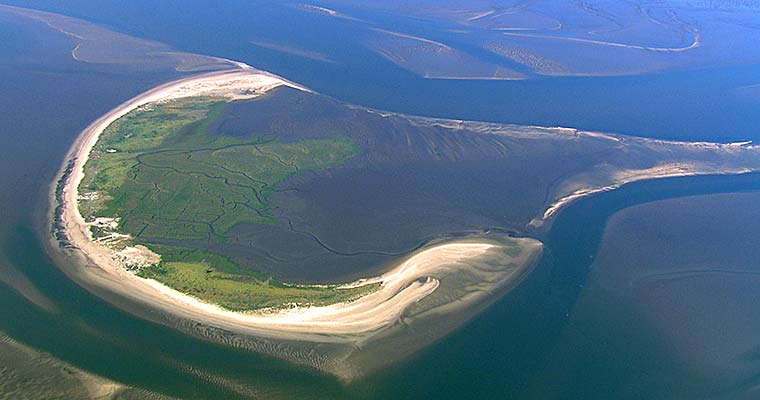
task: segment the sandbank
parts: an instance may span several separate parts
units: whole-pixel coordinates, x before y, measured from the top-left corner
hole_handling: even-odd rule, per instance
[[[473,261],[499,254],[502,246],[496,242],[458,241],[441,243],[421,250],[407,258],[381,276],[350,283],[343,287],[380,283],[380,289],[352,302],[319,307],[306,307],[282,310],[241,313],[229,311],[179,292],[153,280],[142,278],[127,270],[113,249],[93,240],[89,225],[83,218],[78,207],[79,187],[89,155],[104,130],[112,123],[138,107],[151,103],[198,96],[222,97],[231,100],[255,98],[279,86],[290,86],[300,90],[307,89],[270,74],[256,70],[243,64],[237,64],[238,69],[203,74],[171,82],[144,93],[118,106],[86,128],[70,152],[68,173],[63,174],[58,222],[70,246],[85,256],[89,263],[75,272],[79,280],[159,309],[175,316],[244,334],[270,338],[325,343],[362,343],[377,333],[396,324],[407,309],[435,291],[440,286],[440,277],[462,271],[481,276],[491,287],[469,295],[461,304],[480,301],[499,285],[505,284],[516,271],[509,269],[503,272],[478,267]],[[532,239],[513,239],[525,248],[523,264],[529,265],[540,251],[540,243]]]

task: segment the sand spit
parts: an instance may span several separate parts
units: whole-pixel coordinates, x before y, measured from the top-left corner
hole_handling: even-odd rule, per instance
[[[450,130],[471,132],[483,135],[492,135],[514,140],[537,142],[544,141],[573,144],[582,141],[589,144],[602,143],[609,149],[611,156],[602,161],[594,161],[582,169],[567,174],[548,188],[543,210],[527,223],[528,228],[546,230],[561,209],[575,201],[588,196],[616,189],[624,185],[638,181],[700,175],[734,175],[760,171],[760,147],[751,141],[744,141],[729,143],[675,141],[580,130],[574,128],[519,125],[413,116],[358,107],[356,108],[387,118],[401,118],[416,126],[440,128]]]
[[[302,90],[307,89],[241,64],[238,70],[202,74],[162,85],[120,105],[85,129],[72,150],[58,190],[58,227],[73,254],[85,257],[84,266],[68,272],[73,278],[97,293],[107,292],[164,312],[178,318],[201,323],[235,333],[262,338],[317,343],[347,343],[352,347],[365,342],[375,335],[397,323],[412,306],[416,307],[441,286],[441,277],[462,274],[469,285],[465,288],[445,289],[442,293],[448,300],[437,300],[420,312],[427,312],[448,302],[456,302],[458,308],[477,303],[496,292],[536,260],[541,248],[540,243],[532,239],[509,239],[509,244],[524,249],[518,257],[505,256],[503,242],[465,240],[443,243],[423,249],[400,263],[382,276],[350,283],[346,287],[376,283],[382,284],[379,290],[352,302],[320,307],[308,307],[277,311],[250,313],[231,312],[176,291],[155,281],[138,277],[125,268],[125,255],[114,251],[103,242],[93,240],[89,225],[83,218],[78,208],[79,186],[84,174],[84,166],[101,133],[113,122],[135,109],[146,104],[196,96],[212,96],[232,100],[253,98],[279,86],[286,85]],[[493,264],[494,259],[504,261],[509,262]]]
[[[729,168],[722,166],[712,166],[694,163],[677,163],[662,165],[646,169],[636,170],[623,170],[616,172],[613,176],[614,183],[604,186],[590,186],[575,190],[571,193],[560,198],[551,204],[545,211],[541,217],[535,218],[528,224],[533,227],[539,228],[556,216],[561,209],[573,202],[588,196],[613,190],[630,183],[646,180],[715,174],[716,175],[735,175],[755,172],[757,169],[741,167]],[[736,144],[722,144],[717,146],[732,147],[744,147]]]
[[[395,324],[409,307],[435,291],[439,286],[440,280],[435,277],[468,265],[461,262],[470,259],[475,259],[488,253],[498,246],[488,243],[448,243],[428,248],[412,256],[381,277],[364,280],[361,284],[378,282],[382,285],[380,289],[355,301],[320,307],[302,307],[270,313],[243,313],[227,311],[178,292],[152,280],[144,281],[176,306],[196,310],[196,315],[219,326],[259,336],[318,342],[341,343],[361,343],[376,333]]]
[[[647,46],[590,39],[562,36],[543,35],[539,34],[515,33],[504,32],[504,35],[519,37],[523,37],[550,40],[565,41],[613,47],[639,50],[655,52],[677,53],[687,51],[698,48],[702,45],[702,39],[699,30],[692,31],[693,38],[692,42],[688,46],[674,47],[661,47]]]

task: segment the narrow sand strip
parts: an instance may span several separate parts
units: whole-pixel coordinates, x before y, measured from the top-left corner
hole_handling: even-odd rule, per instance
[[[537,228],[543,226],[545,222],[550,220],[562,209],[573,202],[592,195],[617,189],[624,185],[635,182],[647,180],[712,174],[741,174],[755,172],[750,168],[738,168],[728,169],[724,167],[699,165],[686,163],[673,163],[640,170],[621,170],[614,174],[613,179],[615,183],[608,185],[595,187],[591,185],[578,189],[569,194],[562,197],[555,201],[548,207],[540,218],[535,218],[528,224]],[[726,147],[746,147],[752,142],[740,142],[727,144],[707,143],[684,143],[688,145],[696,145]]]

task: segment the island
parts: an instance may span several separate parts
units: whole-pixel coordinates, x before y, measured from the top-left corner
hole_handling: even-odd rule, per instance
[[[402,115],[341,103],[281,77],[232,61],[227,68],[171,81],[123,103],[85,129],[72,149],[54,191],[54,240],[82,266],[65,272],[103,298],[118,298],[143,307],[142,315],[205,338],[267,353],[351,379],[401,358],[445,336],[520,283],[543,254],[540,238],[562,207],[579,198],[639,180],[685,175],[746,173],[760,169],[760,150],[749,143],[728,144],[671,142],[562,128],[531,127]]]

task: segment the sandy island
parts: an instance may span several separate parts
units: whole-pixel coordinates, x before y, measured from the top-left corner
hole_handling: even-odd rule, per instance
[[[91,263],[75,272],[78,278],[96,286],[161,309],[174,315],[240,333],[270,338],[327,343],[358,343],[395,324],[407,309],[435,291],[440,285],[439,276],[454,273],[459,269],[471,274],[481,273],[491,287],[483,289],[480,296],[469,295],[466,299],[457,299],[463,307],[469,302],[476,302],[489,294],[496,285],[506,283],[515,271],[500,274],[467,262],[498,253],[501,245],[490,242],[463,241],[443,243],[423,249],[405,260],[381,276],[358,281],[343,287],[380,283],[380,289],[352,302],[319,307],[305,307],[271,312],[232,312],[181,293],[156,281],[139,277],[126,270],[121,258],[109,247],[93,239],[89,225],[83,218],[78,208],[79,187],[89,155],[102,133],[110,124],[138,107],[150,103],[197,96],[223,97],[229,100],[246,99],[257,97],[276,87],[286,85],[301,90],[309,90],[270,74],[259,71],[245,65],[237,65],[241,69],[209,73],[175,81],[158,87],[121,104],[85,129],[71,151],[69,173],[63,175],[59,214],[60,230],[64,232],[70,245],[79,250]],[[528,250],[524,252],[525,261],[534,262],[541,248],[540,242],[532,239],[513,239]]]
[[[505,241],[474,237],[441,242],[425,247],[392,265],[383,275],[359,280],[336,289],[379,283],[379,289],[352,302],[271,311],[233,312],[182,293],[153,280],[139,277],[125,267],[125,258],[138,257],[157,263],[160,256],[139,245],[116,252],[103,241],[94,240],[91,231],[92,222],[86,222],[79,211],[79,186],[84,176],[84,167],[102,132],[111,124],[131,111],[147,104],[199,96],[221,98],[229,101],[256,98],[277,87],[286,86],[305,91],[309,89],[241,63],[230,62],[236,69],[201,74],[161,85],[118,106],[86,128],[72,147],[52,199],[57,204],[53,244],[65,244],[69,255],[81,259],[63,270],[76,281],[94,293],[110,300],[138,304],[143,311],[133,310],[136,314],[212,340],[240,346],[236,334],[249,341],[242,346],[313,366],[346,378],[351,378],[408,354],[441,336],[473,316],[520,281],[536,263],[542,252],[542,243],[532,238],[509,238]],[[573,176],[553,189],[543,212],[530,222],[531,227],[545,229],[560,209],[583,197],[617,188],[624,184],[641,180],[687,175],[743,173],[757,170],[756,155],[760,149],[747,143],[724,144],[671,142],[587,132],[566,128],[544,128],[403,116],[415,125],[431,125],[525,138],[552,137],[565,140],[581,137],[614,142],[622,146],[623,142],[658,151],[689,150],[695,155],[706,153],[742,155],[736,163],[724,163],[710,158],[661,162],[643,168],[629,167],[593,170],[586,175]],[[422,320],[430,331],[422,335],[410,334],[404,327]],[[366,109],[384,117],[397,114]],[[510,253],[506,246],[514,246],[518,251]],[[741,162],[743,157],[751,157],[751,162]],[[172,318],[158,317],[156,311]]]
[[[182,98],[204,96],[233,100],[254,98],[280,86],[289,86],[299,90],[310,91],[303,87],[241,63],[230,62],[236,69],[193,76],[160,86],[120,105],[87,127],[73,147],[68,159],[68,170],[63,173],[58,195],[59,207],[58,224],[71,246],[79,250],[96,268],[79,268],[77,276],[94,285],[162,309],[174,315],[240,333],[264,337],[324,343],[358,343],[397,323],[408,309],[435,292],[440,287],[441,277],[465,271],[488,283],[478,287],[477,294],[469,293],[447,301],[460,304],[460,308],[480,302],[491,293],[507,285],[509,281],[520,274],[509,268],[496,269],[478,268],[488,264],[482,260],[503,258],[503,244],[491,241],[474,239],[446,242],[422,249],[399,263],[381,276],[361,280],[343,286],[348,287],[379,283],[380,289],[352,302],[316,307],[305,307],[278,311],[232,312],[181,293],[153,280],[141,278],[126,270],[124,263],[125,251],[117,253],[103,243],[93,240],[89,224],[83,219],[78,206],[78,190],[89,155],[104,130],[116,120],[143,105]],[[714,173],[745,173],[756,169],[738,165],[734,166],[715,163],[681,161],[662,164],[640,169],[619,169],[607,172],[606,181],[591,182],[581,178],[573,179],[555,190],[553,199],[542,214],[528,224],[537,228],[553,218],[561,208],[580,198],[617,188],[626,183],[648,179]],[[415,124],[448,126],[498,134],[507,129],[510,135],[532,137],[551,135],[564,138],[586,136],[601,140],[636,142],[640,145],[702,150],[714,152],[748,152],[755,155],[757,148],[747,143],[726,144],[708,143],[681,143],[610,135],[563,128],[536,128],[534,132],[512,126],[463,121],[408,117]],[[507,260],[507,264],[520,266],[517,270],[529,268],[541,250],[541,243],[534,239],[511,238],[526,254]],[[127,257],[140,256],[140,252],[149,250],[136,247],[127,249]]]

